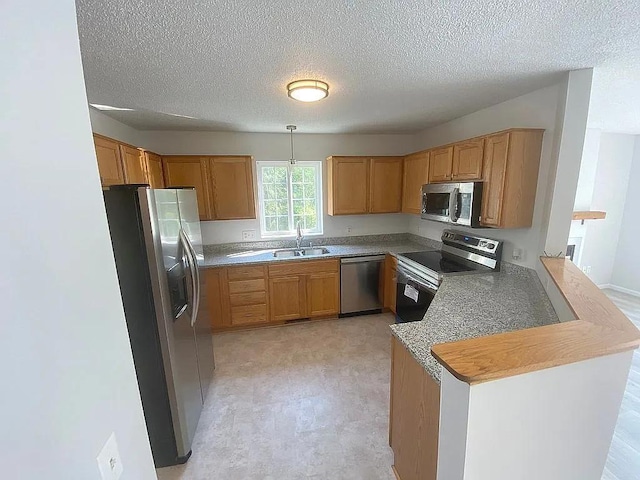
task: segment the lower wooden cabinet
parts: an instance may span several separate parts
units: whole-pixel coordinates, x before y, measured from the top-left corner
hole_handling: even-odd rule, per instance
[[[340,306],[340,280],[338,272],[329,272],[325,273],[317,273],[306,276],[306,290],[307,316],[312,317],[338,315]]]
[[[392,342],[392,354],[390,400],[389,442],[394,454],[394,468],[400,480],[436,480],[437,469],[439,423],[440,387],[424,368],[413,357],[410,353],[394,336]]]
[[[283,321],[297,319],[306,317],[306,299],[305,276],[301,275],[292,275],[292,276],[269,278],[269,285],[270,307],[270,321]]]
[[[397,276],[396,269],[397,271],[397,259],[394,255],[387,254],[385,259],[384,270],[384,308],[391,310],[395,315],[396,311],[396,304],[397,290],[396,286]]]

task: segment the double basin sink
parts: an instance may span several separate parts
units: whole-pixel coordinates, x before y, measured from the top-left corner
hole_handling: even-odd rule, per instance
[[[274,257],[279,258],[285,258],[305,256],[310,256],[321,255],[329,253],[328,249],[321,247],[307,247],[309,248],[291,249],[287,249],[277,250],[273,252]]]

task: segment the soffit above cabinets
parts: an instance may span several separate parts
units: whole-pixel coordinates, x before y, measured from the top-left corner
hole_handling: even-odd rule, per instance
[[[305,2],[286,0],[263,2],[186,2],[182,1],[142,2],[134,0],[77,0],[80,41],[89,102],[131,108],[137,112],[105,112],[111,116],[138,129],[150,129],[281,132],[282,126],[294,122],[310,133],[383,133],[415,132],[557,82],[567,70],[594,66],[636,68],[640,71],[637,46],[640,42],[636,0],[566,2],[513,0],[482,2],[363,0],[338,0],[331,2]],[[331,95],[320,103],[307,105],[288,99],[285,85],[299,78],[314,78],[331,84]],[[172,113],[196,118],[175,117]]]

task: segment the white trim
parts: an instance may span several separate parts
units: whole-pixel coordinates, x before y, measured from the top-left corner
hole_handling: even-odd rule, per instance
[[[602,285],[597,286],[602,289],[608,288],[609,289],[637,297],[640,297],[640,291],[637,291],[623,287],[611,284],[606,284]]]

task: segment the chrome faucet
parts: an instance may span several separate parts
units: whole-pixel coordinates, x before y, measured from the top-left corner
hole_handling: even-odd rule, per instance
[[[302,234],[301,224],[301,220],[297,223],[296,230],[296,243],[297,249],[300,249],[302,241],[304,237]]]

